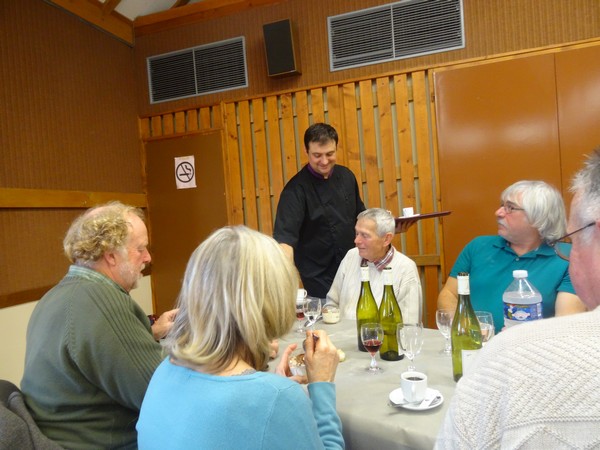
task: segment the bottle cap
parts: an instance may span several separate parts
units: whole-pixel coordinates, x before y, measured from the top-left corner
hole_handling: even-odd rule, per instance
[[[513,277],[516,278],[527,278],[528,276],[528,271],[526,270],[514,270],[513,273]]]

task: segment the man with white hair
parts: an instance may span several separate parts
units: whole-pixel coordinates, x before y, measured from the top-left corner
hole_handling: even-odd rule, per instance
[[[598,448],[600,444],[600,326],[600,213],[600,147],[589,158],[584,168],[576,174],[571,189],[574,194],[571,206],[568,233],[550,243],[560,257],[570,259],[569,271],[576,292],[587,307],[589,312],[537,321],[513,327],[493,338],[486,346],[473,364],[472,370],[459,381],[444,422],[439,433],[436,447],[443,449],[503,448]]]
[[[548,244],[564,234],[566,229],[566,213],[561,194],[556,188],[542,181],[523,180],[515,183],[505,189],[500,196],[500,206],[495,212],[498,229],[498,236],[479,236],[468,243],[459,255],[438,298],[438,309],[455,310],[458,301],[457,286],[457,274],[464,271],[470,274],[470,294],[474,310],[486,310],[492,313],[496,330],[500,331],[504,326],[502,294],[513,279],[513,270],[528,270],[528,280],[542,293],[542,314],[544,318],[569,314],[584,311],[585,307],[576,295],[568,273],[569,263],[558,256]]]
[[[31,316],[27,332],[27,345],[24,376],[20,385],[28,407],[41,431],[52,440],[69,449],[98,448],[137,448],[137,437],[135,427],[142,401],[151,376],[162,359],[161,345],[156,341],[165,336],[172,325],[176,311],[165,312],[152,326],[147,316],[128,293],[136,287],[144,268],[152,260],[147,249],[148,237],[141,210],[116,202],[89,209],[75,220],[64,238],[64,252],[72,263],[66,276],[38,302]]]
[[[327,295],[326,305],[339,306],[342,318],[356,318],[356,309],[361,286],[360,265],[365,265],[369,267],[370,286],[378,306],[383,296],[383,270],[387,267],[391,268],[395,295],[400,307],[404,323],[415,323],[421,321],[422,290],[418,271],[415,262],[394,248],[391,242],[395,231],[395,219],[389,211],[379,208],[370,208],[358,214],[355,230],[355,247],[347,252],[338,269],[332,285]]]

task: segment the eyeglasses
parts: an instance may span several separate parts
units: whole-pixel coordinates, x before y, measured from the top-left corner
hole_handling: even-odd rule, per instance
[[[500,207],[504,209],[506,213],[506,214],[510,214],[514,211],[524,211],[524,208],[522,208],[518,206],[511,202],[500,202]]]
[[[553,248],[557,256],[564,260],[569,261],[570,255],[571,241],[570,237],[579,232],[596,224],[596,222],[594,221],[580,228],[557,239],[547,244]],[[570,252],[565,252],[568,248]]]

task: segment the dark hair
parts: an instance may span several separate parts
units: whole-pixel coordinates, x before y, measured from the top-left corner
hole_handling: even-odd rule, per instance
[[[331,125],[323,123],[315,123],[309,127],[306,131],[304,135],[304,142],[305,148],[308,152],[309,144],[312,142],[316,142],[322,145],[328,143],[326,142],[334,141],[337,147],[338,141],[338,135],[336,130]]]

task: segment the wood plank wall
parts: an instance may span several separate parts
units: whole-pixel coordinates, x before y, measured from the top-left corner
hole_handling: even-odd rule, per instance
[[[58,8],[40,0],[22,0],[18,2],[1,2],[0,11],[0,308],[37,300],[63,277],[70,263],[62,252],[62,240],[72,220],[85,209],[98,202],[120,200],[146,206],[140,157],[142,146],[139,139],[135,79],[131,48]]]
[[[431,80],[428,71],[418,71],[272,95],[142,118],[140,122],[143,140],[175,136],[213,128],[222,128],[226,134],[226,141],[231,207],[229,213],[229,224],[243,224],[271,235],[279,196],[284,185],[307,161],[303,143],[303,131],[312,123],[324,121],[335,127],[340,136],[338,161],[353,170],[362,189],[363,199],[367,207],[384,207],[398,216],[404,207],[412,206],[419,213],[439,210],[439,197],[437,189],[437,155]],[[415,260],[420,269],[426,303],[424,313],[430,326],[434,324],[435,307],[442,271],[440,254],[442,246],[438,219],[420,221],[406,233],[395,237],[394,246]]]

